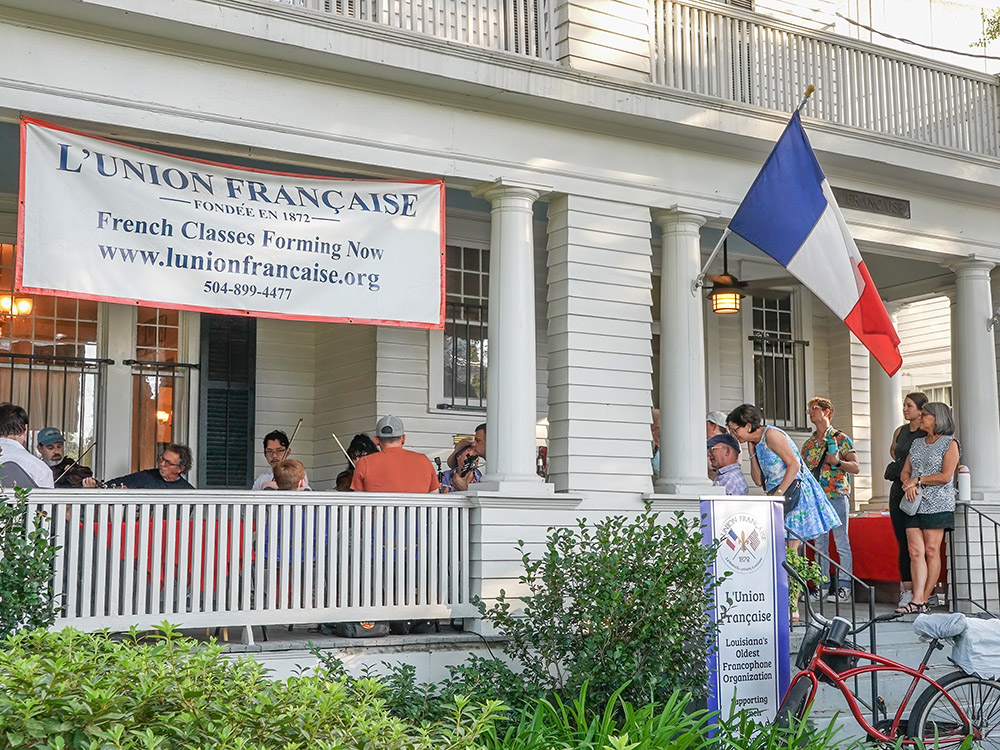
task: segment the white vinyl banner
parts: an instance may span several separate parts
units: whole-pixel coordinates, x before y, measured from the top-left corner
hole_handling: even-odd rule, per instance
[[[167,155],[81,134],[27,118],[23,121],[17,283],[21,291],[203,311],[271,317],[436,328],[443,326],[443,183],[437,180],[396,182],[330,179],[258,171]]]
[[[701,501],[706,542],[717,538],[721,542],[713,573],[718,576],[729,574],[715,591],[715,617],[719,627],[716,647],[709,659],[710,682],[708,708],[727,718],[737,711],[746,711],[766,721],[772,721],[789,682],[789,613],[787,576],[781,564],[786,557],[782,505],[768,497],[746,496],[705,496]]]

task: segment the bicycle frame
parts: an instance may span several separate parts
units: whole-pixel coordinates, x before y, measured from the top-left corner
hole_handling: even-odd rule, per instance
[[[972,730],[972,723],[950,693],[925,674],[930,655],[939,647],[936,639],[930,645],[919,667],[915,669],[878,655],[852,649],[827,647],[820,642],[807,668],[794,676],[789,685],[789,692],[799,679],[809,678],[812,683],[807,705],[812,705],[819,687],[818,673],[829,679],[842,693],[855,720],[870,736],[887,743],[901,740],[903,746],[916,746],[917,739],[903,737],[898,733],[904,712],[918,685],[923,680],[945,695],[965,725]],[[847,685],[847,681],[856,676],[880,671],[901,672],[914,678],[894,716],[889,735],[884,733],[871,724],[863,715],[857,698]],[[835,672],[823,659],[824,655],[864,659],[872,663]],[[967,735],[946,735],[938,739],[939,745],[960,744]]]

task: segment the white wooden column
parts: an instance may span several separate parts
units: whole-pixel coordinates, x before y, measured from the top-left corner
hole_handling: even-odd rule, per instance
[[[1000,503],[1000,463],[996,459],[997,447],[1000,443],[1000,406],[994,333],[986,327],[993,313],[990,272],[995,265],[993,261],[973,257],[952,264],[951,269],[956,273],[956,292],[953,329],[953,359],[957,364],[956,376],[953,381],[961,400],[959,435],[962,447],[963,463],[970,467],[974,501]]]
[[[96,449],[97,459],[93,465],[95,476],[108,478],[120,476],[131,472],[132,418],[133,379],[131,366],[122,364],[123,360],[135,358],[136,307],[130,305],[102,303],[99,308],[99,356],[114,360],[115,364],[107,366],[103,380],[102,409],[99,415],[101,441]]]
[[[871,399],[871,444],[872,504],[888,507],[888,500],[891,483],[883,478],[885,466],[889,463],[889,449],[895,428],[903,423],[901,408],[902,404],[901,371],[897,372],[895,376],[889,377],[879,363],[869,355],[869,364]],[[886,306],[894,326],[898,328],[898,305],[886,302]]]
[[[700,228],[711,214],[703,210],[676,205],[668,209],[653,209],[652,216],[662,233],[660,320],[660,398],[661,420],[660,473],[653,486],[657,494],[696,495],[713,491],[707,475],[705,420],[707,409],[705,383],[704,320],[702,291],[693,292],[693,284],[701,269]]]
[[[480,490],[532,494],[543,491],[543,482],[536,472],[535,457],[536,413],[536,359],[533,220],[533,204],[546,189],[499,179],[476,192],[491,203],[490,293],[489,300],[487,391],[487,472],[479,486]]]

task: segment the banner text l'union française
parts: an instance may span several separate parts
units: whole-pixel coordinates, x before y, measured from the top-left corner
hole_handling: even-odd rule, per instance
[[[19,290],[117,302],[268,317],[436,328],[443,326],[443,183],[436,180],[398,182],[331,179],[252,170],[174,156],[93,137],[26,118],[22,122],[22,168],[19,222],[17,282]]]

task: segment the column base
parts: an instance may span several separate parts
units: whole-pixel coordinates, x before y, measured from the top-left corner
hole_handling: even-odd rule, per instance
[[[1000,506],[1000,487],[995,487],[979,488],[973,487],[971,493],[971,504],[975,506],[984,505]]]
[[[703,495],[725,495],[725,488],[712,484],[707,478],[703,479],[699,478],[689,479],[657,478],[654,482],[654,495],[663,495],[692,496],[699,497]]]
[[[555,486],[546,482],[536,474],[486,474],[474,486],[476,490],[484,492],[491,492],[521,496],[542,496],[554,494]]]

